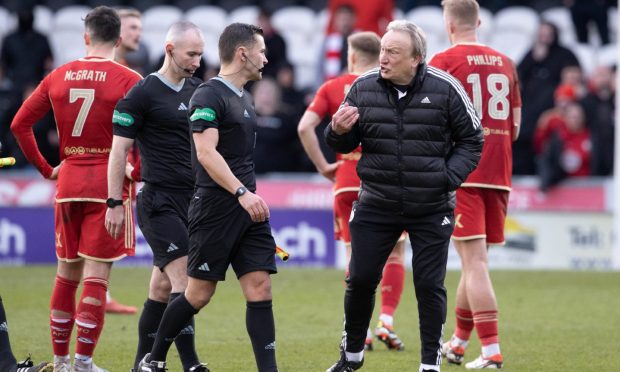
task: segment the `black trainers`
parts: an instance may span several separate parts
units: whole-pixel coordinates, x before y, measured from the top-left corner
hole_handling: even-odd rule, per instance
[[[340,355],[341,353],[340,360],[338,361],[328,369],[327,368],[326,372],[352,372],[361,368],[363,364],[363,358],[361,362],[347,361],[346,356],[344,349],[341,345]]]
[[[16,372],[52,372],[54,367],[52,363],[47,362],[43,362],[35,366],[29,355],[24,361],[18,362],[16,368]]]
[[[191,372],[209,372],[211,371],[207,368],[207,364],[205,363],[201,363],[194,366],[190,367],[188,371]]]
[[[138,372],[163,372],[167,371],[166,365],[166,361],[148,361],[149,356],[150,358],[150,353],[147,353],[140,362],[138,366]]]

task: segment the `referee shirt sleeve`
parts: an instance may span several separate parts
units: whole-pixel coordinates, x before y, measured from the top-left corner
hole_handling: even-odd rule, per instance
[[[145,91],[143,84],[137,84],[129,91],[125,97],[118,101],[114,111],[112,120],[113,124],[113,134],[119,136],[127,138],[135,139],[139,130],[143,127],[145,120],[145,115],[148,111],[149,107],[149,102],[148,95]]]
[[[192,132],[196,133],[200,133],[209,128],[219,128],[221,118],[222,118],[225,111],[224,106],[224,101],[212,88],[207,85],[201,85],[195,91],[190,101],[190,109],[188,113],[189,117],[188,118],[190,126]]]

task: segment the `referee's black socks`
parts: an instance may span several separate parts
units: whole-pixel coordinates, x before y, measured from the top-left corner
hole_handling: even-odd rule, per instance
[[[192,367],[198,364],[199,360],[195,350],[195,324],[193,315],[181,330],[174,340],[184,371],[188,371]],[[183,293],[170,293],[169,303],[171,303]]]
[[[165,310],[168,304],[163,302],[159,302],[148,298],[146,300],[139,320],[138,329],[139,336],[138,343],[134,364],[134,368],[137,372],[139,362],[141,361],[145,354],[150,352],[153,346],[159,325]]]
[[[180,294],[175,300],[170,302],[167,307],[160,323],[155,341],[149,360],[161,361],[165,361],[169,349],[176,336],[185,328],[188,323],[197,312],[186,299],[184,294]]]
[[[271,300],[262,301],[247,302],[246,317],[246,328],[252,343],[256,361],[259,372],[277,372],[277,368],[275,350],[275,327]]]

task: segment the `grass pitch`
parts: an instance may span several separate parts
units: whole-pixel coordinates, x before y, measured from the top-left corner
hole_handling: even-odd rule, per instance
[[[620,371],[620,273],[507,271],[493,271],[492,275],[500,308],[500,340],[506,371]],[[273,277],[274,306],[277,334],[277,356],[281,372],[322,371],[337,360],[342,321],[344,289],[341,270],[289,269],[281,263],[281,272]],[[48,321],[48,307],[55,269],[50,266],[37,267],[0,267],[0,290],[7,313],[13,352],[19,360],[30,353],[36,361],[52,358]],[[197,344],[198,353],[214,372],[239,372],[256,370],[250,343],[245,330],[245,302],[233,273],[229,272],[227,281],[220,284],[212,302],[196,316]],[[405,290],[395,317],[395,329],[406,345],[405,352],[392,352],[375,341],[375,351],[367,353],[363,371],[417,371],[419,363],[419,343],[417,311],[414,298],[411,272],[408,272]],[[137,326],[139,315],[109,315],[94,358],[97,364],[113,372],[129,370],[132,366],[137,340]],[[114,297],[125,303],[141,307],[147,294],[150,269],[117,267],[112,272],[111,287]],[[454,328],[454,296],[459,272],[449,272],[446,284],[449,293],[446,338]],[[168,357],[170,371],[182,371],[174,345]],[[479,354],[479,345],[474,336],[466,355],[466,361],[472,360]],[[444,365],[442,371],[461,371],[464,367]],[[375,326],[380,298],[371,324]]]

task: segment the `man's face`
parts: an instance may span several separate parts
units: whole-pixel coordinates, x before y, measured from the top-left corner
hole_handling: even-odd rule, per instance
[[[249,79],[254,81],[262,79],[262,70],[264,65],[268,63],[266,56],[266,49],[264,40],[263,36],[259,35],[254,35],[255,41],[252,47],[247,50],[246,57],[245,68],[249,73]]]
[[[407,33],[400,31],[391,30],[386,33],[381,40],[380,63],[380,69],[381,77],[396,84],[405,85],[410,83],[415,74],[415,69],[419,63],[412,55],[413,47],[411,39]]]
[[[179,77],[191,77],[199,67],[203,52],[204,52],[204,42],[199,33],[194,30],[187,30],[173,48],[171,52],[173,60],[172,66]]]
[[[138,50],[139,46],[140,39],[142,31],[142,26],[141,19],[136,17],[130,16],[121,18],[121,32],[122,44],[124,48],[130,51]]]

